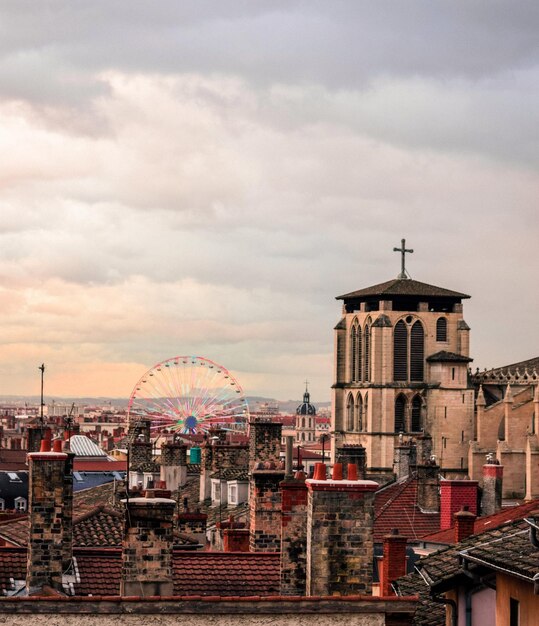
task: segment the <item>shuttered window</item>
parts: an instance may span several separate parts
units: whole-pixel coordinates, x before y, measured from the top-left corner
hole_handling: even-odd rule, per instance
[[[407,374],[408,346],[408,333],[406,325],[401,319],[395,326],[394,335],[394,381],[406,381],[408,378]]]
[[[441,342],[447,342],[447,319],[442,317],[437,320],[436,327],[436,341]]]
[[[365,325],[364,348],[364,381],[370,381],[370,350],[371,328],[369,324]]]
[[[352,382],[358,381],[357,380],[357,330],[356,325],[353,325],[351,329],[350,336],[351,347],[350,354],[350,370],[351,368],[350,377]]]
[[[411,420],[411,432],[418,432],[422,430],[422,426],[421,411],[422,405],[421,398],[416,395],[413,399],[412,403]]]
[[[394,432],[405,432],[405,417],[406,401],[404,395],[400,395],[396,398],[395,405],[395,409]]]
[[[410,380],[416,382],[423,381],[424,377],[424,332],[422,324],[417,320],[413,325],[411,329],[410,354]]]

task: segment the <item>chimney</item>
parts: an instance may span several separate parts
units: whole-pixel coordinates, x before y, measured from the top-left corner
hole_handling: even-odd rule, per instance
[[[469,512],[468,506],[464,505],[461,510],[454,514],[455,526],[455,530],[454,539],[455,543],[459,543],[466,538],[474,534],[474,523],[476,519],[476,515],[470,511]]]
[[[250,528],[250,550],[254,552],[260,551],[267,552],[279,552],[281,548],[281,497],[280,484],[285,475],[283,464],[272,461],[258,462],[251,473],[249,482]]]
[[[339,463],[334,464],[332,480],[325,479],[326,469],[324,464],[316,463],[314,478],[306,480],[308,493],[307,554],[306,592],[308,596],[352,595],[371,594],[372,588],[374,494],[379,485],[373,481],[357,480],[357,467],[350,465],[347,469],[348,479],[342,479],[343,469]]]
[[[122,555],[122,568],[120,596],[173,596],[173,574],[172,559],[173,537],[173,516],[176,502],[168,498],[155,498],[152,490],[146,490],[146,497],[138,497],[125,500],[126,508],[126,521]]]
[[[410,475],[410,468],[415,465],[415,458],[416,448],[408,442],[409,443],[404,443],[394,447],[394,461],[393,470],[397,480],[403,479]]]
[[[416,465],[417,483],[417,503],[422,511],[432,512],[436,512],[440,510],[440,500],[438,491],[439,485],[438,478],[440,467],[433,461],[424,465]]]
[[[416,463],[419,465],[425,465],[431,463],[432,455],[432,437],[426,434],[415,436],[416,444]]]
[[[380,580],[380,596],[386,596],[395,595],[392,586],[392,582],[406,574],[406,551],[407,539],[399,534],[398,529],[393,529],[391,534],[384,536],[383,541],[383,556]]]
[[[44,439],[51,441],[52,436],[50,428],[44,428],[40,426],[35,425],[31,425],[27,427],[26,435],[27,439],[27,452],[40,452],[41,442]]]
[[[299,470],[294,476],[286,476],[284,481],[280,483],[282,502],[281,531],[281,562],[280,566],[281,578],[281,595],[289,595],[304,596],[306,588],[307,523],[308,497],[307,487],[305,483],[305,474]]]
[[[503,465],[502,467],[495,458],[490,458],[483,467],[483,487],[481,503],[481,515],[486,516],[491,515],[501,510],[502,506]]]
[[[61,451],[61,443],[55,442],[54,451],[51,451],[50,440],[44,439],[41,445],[41,452],[28,453],[29,475],[29,518],[30,524],[27,563],[26,585],[29,594],[39,593],[44,586],[49,586],[58,591],[62,591],[62,575],[71,564],[72,536],[71,524],[72,512],[72,459]]]
[[[249,552],[249,530],[245,527],[245,523],[241,522],[235,522],[234,518],[231,514],[226,522],[217,522],[216,526],[221,532],[222,537],[223,551],[228,552]]]
[[[269,461],[275,463],[280,463],[282,424],[278,423],[274,423],[269,420],[259,419],[253,420],[249,423],[249,460],[251,468],[256,463]]]
[[[201,545],[206,546],[207,514],[201,513],[199,509],[193,512],[189,511],[187,502],[187,498],[184,498],[184,510],[177,515],[177,524],[179,532],[193,536]]]
[[[356,465],[358,473],[358,477],[361,479],[365,479],[366,471],[366,449],[361,445],[346,444],[339,446],[336,450],[336,462],[342,465],[345,476],[346,478],[346,472],[349,465]]]
[[[440,529],[444,530],[452,527],[455,513],[461,510],[462,506],[467,506],[469,511],[476,515],[477,513],[477,492],[478,482],[470,480],[450,480],[442,479],[440,483],[440,495],[441,501],[440,514]]]
[[[166,482],[168,488],[172,491],[176,491],[187,483],[187,445],[180,443],[167,443],[161,446],[160,475],[161,480]]]

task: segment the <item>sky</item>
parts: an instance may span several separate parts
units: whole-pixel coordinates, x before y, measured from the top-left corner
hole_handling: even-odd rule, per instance
[[[209,357],[234,373],[247,395],[299,398],[308,378],[313,402],[329,400],[333,374],[333,328],[341,316],[338,295],[394,278],[400,270],[400,256],[392,251],[404,236],[414,251],[406,263],[412,278],[472,295],[465,303],[475,367],[495,367],[531,358],[539,353],[538,309],[539,3],[482,1],[243,0],[151,1],[5,0],[0,8],[0,394],[39,394],[39,364],[46,363],[45,394],[51,396],[129,396],[139,377],[155,363],[181,354]]]

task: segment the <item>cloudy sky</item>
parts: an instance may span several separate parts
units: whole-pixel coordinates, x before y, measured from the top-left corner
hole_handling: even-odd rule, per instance
[[[472,331],[473,366],[492,367],[539,355],[538,309],[539,7],[538,2],[444,1],[277,0],[151,1],[4,0],[0,16],[0,394],[39,393],[38,365],[45,361],[47,394],[128,396],[140,375],[157,361],[177,355],[192,354],[209,357],[235,372],[246,393],[297,399],[308,377],[314,401],[329,400],[332,375],[333,328],[341,310],[336,295],[396,277],[400,258],[392,250],[404,236],[415,251],[407,265],[413,278],[471,294],[464,313]]]

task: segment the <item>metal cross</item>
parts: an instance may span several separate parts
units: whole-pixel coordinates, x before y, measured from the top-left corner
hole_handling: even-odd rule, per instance
[[[306,393],[308,391],[308,387],[309,381],[307,380],[305,380],[306,389]]]
[[[394,247],[393,250],[401,253],[401,272],[397,278],[400,279],[406,279],[410,277],[406,274],[405,264],[405,253],[414,253],[413,249],[406,249],[405,244],[405,239],[401,239],[401,248]]]

